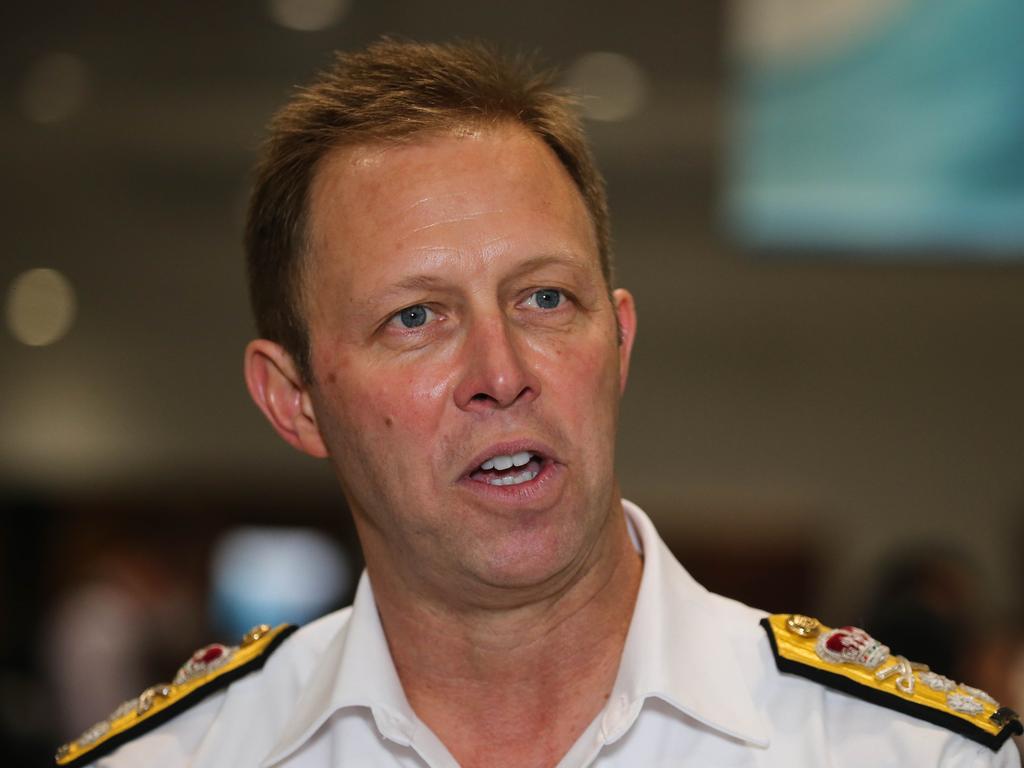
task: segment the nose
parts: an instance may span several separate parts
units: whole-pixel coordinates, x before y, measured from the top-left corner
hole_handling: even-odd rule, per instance
[[[540,394],[540,381],[527,362],[528,350],[523,339],[517,338],[515,329],[511,328],[504,317],[481,318],[468,329],[463,349],[463,373],[454,393],[457,406],[464,411],[485,413],[531,402]]]

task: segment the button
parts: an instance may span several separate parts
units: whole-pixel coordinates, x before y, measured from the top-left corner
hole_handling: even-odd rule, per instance
[[[820,624],[817,619],[805,615],[793,614],[788,617],[786,621],[786,627],[788,631],[802,637],[816,637],[820,631]]]

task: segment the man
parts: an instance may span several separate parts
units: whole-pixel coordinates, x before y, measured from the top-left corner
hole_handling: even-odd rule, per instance
[[[252,294],[261,336],[246,350],[245,375],[253,398],[278,433],[296,449],[331,462],[354,517],[367,565],[354,605],[294,633],[259,627],[238,646],[211,646],[197,652],[170,683],[150,689],[62,753],[63,764],[182,766],[553,766],[1014,765],[1009,744],[996,753],[1013,718],[1003,710],[994,737],[963,713],[941,712],[972,738],[809,681],[803,670],[843,677],[847,689],[882,690],[857,679],[876,667],[890,687],[925,673],[850,629],[836,635],[806,617],[777,617],[761,626],[761,613],[703,591],[673,559],[642,512],[621,499],[613,468],[614,438],[637,325],[633,298],[613,286],[604,188],[569,105],[543,78],[476,45],[430,46],[384,42],[347,55],[275,117],[253,195],[247,234]],[[820,641],[818,662],[793,660]],[[956,695],[982,701],[953,684]]]

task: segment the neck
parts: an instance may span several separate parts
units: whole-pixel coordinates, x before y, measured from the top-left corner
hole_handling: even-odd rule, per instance
[[[532,591],[520,600],[503,599],[499,607],[423,600],[420,594],[411,599],[368,563],[381,618],[395,665],[411,706],[464,766],[555,765],[601,710],[614,684],[640,581],[643,564],[629,538],[623,513],[612,514],[606,533],[592,555],[552,591]]]

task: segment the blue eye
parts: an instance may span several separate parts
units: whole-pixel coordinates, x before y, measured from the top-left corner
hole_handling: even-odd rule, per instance
[[[561,292],[555,289],[543,289],[535,292],[532,297],[538,307],[544,309],[551,309],[555,308],[560,304],[561,298]]]
[[[403,325],[407,328],[415,328],[424,325],[428,318],[428,308],[422,305],[416,305],[402,310],[398,315]]]

